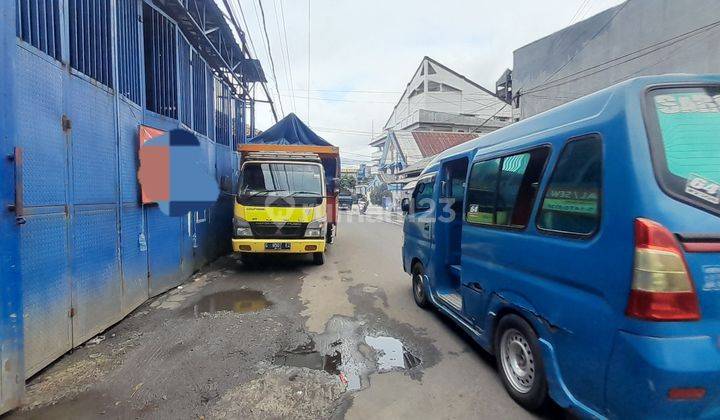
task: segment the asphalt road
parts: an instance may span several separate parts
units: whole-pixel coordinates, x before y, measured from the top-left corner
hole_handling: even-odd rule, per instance
[[[494,360],[440,314],[420,309],[413,302],[409,278],[402,270],[400,252],[403,231],[396,218],[380,221],[380,214],[363,216],[344,212],[338,238],[328,251],[325,266],[313,266],[308,258],[276,257],[261,260],[254,268],[245,266],[232,256],[222,258],[181,286],[141,306],[125,320],[104,333],[100,342],[86,344],[37,375],[29,384],[26,406],[7,417],[11,418],[413,418],[476,418],[519,419],[536,417],[516,405],[505,392],[495,370]],[[563,411],[552,407],[543,417],[564,417]]]

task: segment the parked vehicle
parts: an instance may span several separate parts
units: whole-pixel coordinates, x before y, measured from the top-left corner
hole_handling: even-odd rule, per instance
[[[516,401],[530,410],[540,407],[548,397],[584,416],[639,418],[720,417],[720,135],[720,76],[674,76],[638,77],[448,150],[439,156],[422,172],[410,200],[405,200],[403,267],[412,277],[414,299],[420,307],[435,307],[458,324],[487,351],[495,355],[504,386]]]
[[[341,191],[338,197],[338,206],[339,210],[352,210],[353,201],[353,197],[352,196],[349,192],[345,192]]]
[[[283,253],[312,254],[314,264],[323,265],[326,243],[331,242],[336,230],[330,220],[336,220],[335,209],[329,196],[334,197],[334,191],[330,190],[333,181],[326,179],[326,168],[323,163],[322,155],[338,156],[337,148],[330,146],[258,145],[243,145],[239,147],[242,162],[234,210],[232,249],[240,253],[244,262],[252,263],[257,253]]]

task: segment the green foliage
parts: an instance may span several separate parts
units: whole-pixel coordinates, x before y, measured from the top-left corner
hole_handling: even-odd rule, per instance
[[[357,183],[357,181],[353,176],[349,175],[345,174],[347,175],[342,175],[339,182],[340,191],[352,193]]]
[[[378,186],[371,189],[370,194],[370,200],[372,204],[378,205],[382,205],[383,197],[387,196],[391,196],[391,195],[386,184],[382,184]]]

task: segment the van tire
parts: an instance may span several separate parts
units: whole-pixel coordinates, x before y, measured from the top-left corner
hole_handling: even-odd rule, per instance
[[[316,265],[323,265],[325,260],[323,252],[316,252],[314,253],[313,254],[313,263]]]
[[[424,274],[424,268],[421,262],[416,262],[412,268],[412,291],[415,302],[420,308],[426,309],[430,307],[430,302],[427,295],[427,286],[425,283],[426,276]]]
[[[548,386],[538,338],[531,326],[520,316],[513,314],[508,314],[500,320],[496,329],[494,344],[498,370],[505,389],[518,404],[531,411],[537,410],[544,406],[548,399]],[[520,360],[519,367],[513,368],[513,361]]]

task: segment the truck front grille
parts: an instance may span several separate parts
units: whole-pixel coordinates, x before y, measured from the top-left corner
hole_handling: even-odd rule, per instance
[[[303,223],[289,222],[285,223],[265,222],[251,222],[250,225],[254,237],[260,239],[304,239],[307,223]]]

